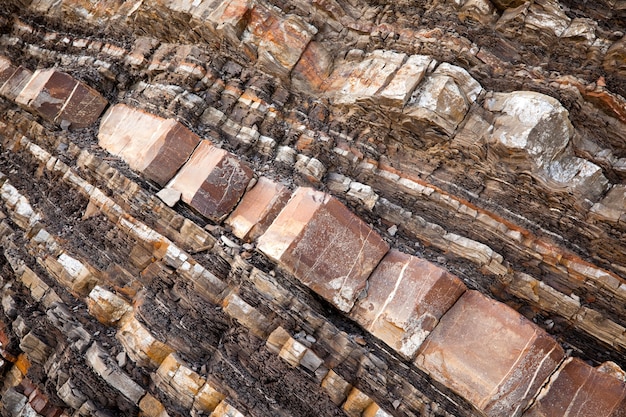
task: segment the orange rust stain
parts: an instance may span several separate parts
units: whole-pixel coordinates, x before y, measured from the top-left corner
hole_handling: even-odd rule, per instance
[[[18,369],[23,375],[27,375],[29,369],[31,365],[25,353],[21,353],[18,357],[16,363],[15,361],[15,365]]]

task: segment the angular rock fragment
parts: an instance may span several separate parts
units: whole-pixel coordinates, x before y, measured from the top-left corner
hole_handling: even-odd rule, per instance
[[[606,221],[617,222],[626,214],[626,186],[620,184],[618,185],[614,185],[604,198],[593,206],[590,211],[592,216]]]
[[[6,74],[10,74],[4,83],[0,87],[0,95],[10,100],[15,100],[20,93],[32,77],[33,73],[29,70],[21,66],[17,67],[7,66],[3,75],[3,79]]]
[[[111,153],[120,157],[126,161],[132,169],[140,171],[148,178],[163,186],[172,178],[189,157],[200,142],[200,138],[181,124],[173,119],[164,119],[155,115],[128,106],[124,104],[118,104],[107,111],[102,120],[98,134],[99,145]]]
[[[239,238],[248,241],[252,241],[259,237],[267,228],[286,204],[290,196],[288,188],[265,177],[260,177],[252,189],[245,194],[236,208],[226,221],[233,229],[233,234]]]
[[[331,369],[326,376],[322,381],[321,386],[327,393],[335,404],[339,405],[345,401],[352,387],[347,381],[337,374]]]
[[[110,325],[115,325],[128,313],[132,311],[131,305],[123,299],[115,294],[99,286],[95,286],[89,294],[87,299],[87,303],[90,314],[103,324]]]
[[[418,85],[422,80],[428,69],[433,61],[431,57],[423,55],[411,55],[395,74],[393,78],[389,83],[380,93],[380,103],[386,105],[401,108],[405,105]]]
[[[342,406],[342,408],[346,414],[350,417],[361,417],[366,409],[374,402],[371,398],[357,388],[352,388],[345,402]]]
[[[379,90],[387,86],[406,59],[406,55],[391,51],[377,50],[368,55],[362,60],[356,64],[349,59],[335,70],[329,79],[328,84],[325,88],[328,93],[334,95],[336,104],[353,104],[359,101],[367,100],[371,100]],[[388,94],[395,95],[396,93],[390,91]]]
[[[292,15],[275,19],[273,23],[264,34],[258,45],[258,62],[260,67],[269,73],[284,79],[288,79],[289,74],[300,58],[303,52],[310,41],[317,31],[316,28],[308,24],[299,17]]]
[[[288,203],[265,233],[259,238],[258,248],[271,259],[279,263],[303,283],[344,312],[350,311],[360,293],[365,287],[367,278],[389,248],[376,232],[334,198],[324,193],[308,188],[301,187],[297,189]]]
[[[524,413],[524,417],[550,417],[554,416],[573,417],[593,416],[598,417],[617,417],[626,415],[626,384],[613,376],[600,371],[588,365],[578,358],[569,358],[552,377],[550,382],[542,391],[537,400],[529,410]]]
[[[140,400],[146,392],[145,389],[132,380],[128,375],[124,373],[103,348],[99,344],[94,342],[87,351],[85,357],[87,362],[95,372],[99,375],[110,385],[116,389],[135,404],[138,404]]]
[[[493,93],[485,101],[485,109],[496,113],[491,138],[494,146],[490,147],[498,158],[505,159],[514,169],[524,169],[532,171],[549,184],[554,183],[558,186],[574,190],[593,201],[603,192],[608,182],[597,165],[573,155],[573,151],[568,145],[574,129],[569,119],[569,113],[557,99],[538,93],[527,91],[518,91],[510,93]]]
[[[507,306],[484,296],[476,291],[467,291],[442,318],[439,324],[426,340],[418,352],[416,365],[437,380],[462,396],[487,417],[518,417],[564,357],[564,352],[560,345],[541,329]]]
[[[181,191],[181,199],[195,209],[202,215],[214,221],[220,221],[226,217],[240,200],[253,176],[252,170],[234,155],[221,149],[215,147],[207,141],[202,141],[198,146],[189,160],[166,187]]]
[[[169,354],[163,361],[153,376],[156,385],[170,397],[174,399],[187,409],[192,407],[195,398],[198,394],[206,381],[195,372],[190,369],[174,354]]]
[[[174,350],[153,337],[151,333],[131,314],[123,319],[123,323],[118,330],[116,337],[122,345],[129,358],[139,366],[149,366],[156,367]]]
[[[464,118],[469,109],[469,104],[464,92],[451,76],[433,72],[420,86],[415,92],[405,107],[403,125],[412,130],[419,133],[423,130],[424,126],[430,126],[441,131],[446,135],[451,136]]]
[[[247,24],[252,3],[252,0],[225,0],[208,15],[207,20],[214,28],[217,33],[231,42],[237,44]]]
[[[65,73],[50,69],[36,71],[16,98],[16,102],[37,113],[47,120],[59,123],[64,121],[75,127],[85,127],[94,123],[107,105],[107,101],[95,90],[87,86]]]
[[[392,249],[381,261],[368,280],[367,295],[358,301],[350,314],[352,318],[377,337],[407,358],[411,359],[428,334],[434,329],[442,315],[452,306],[465,290],[465,286],[460,279],[428,261]]]

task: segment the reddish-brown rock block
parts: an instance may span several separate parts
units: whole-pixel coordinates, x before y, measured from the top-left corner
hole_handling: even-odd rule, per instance
[[[172,178],[189,157],[202,139],[174,119],[166,119],[123,104],[118,104],[108,110],[101,122],[98,138],[100,146],[115,155],[119,156],[127,162],[131,168],[140,171],[149,179],[163,186]]]
[[[287,187],[272,181],[264,177],[260,177],[254,187],[244,195],[237,207],[225,222],[232,227],[233,234],[239,238],[248,241],[252,241],[259,237],[267,228],[286,204],[290,196],[290,192]]]
[[[72,127],[78,128],[82,128],[90,126],[95,123],[102,113],[108,103],[106,99],[99,94],[96,90],[78,81],[75,88],[56,119],[56,123],[69,122]]]
[[[367,330],[407,358],[411,359],[428,334],[433,330],[441,317],[467,289],[461,280],[443,269],[425,260],[392,249],[382,260],[368,280],[367,296],[357,302],[350,316]]]
[[[524,413],[524,417],[585,417],[589,416],[600,417],[618,417],[626,416],[626,384],[613,376],[602,372],[588,365],[578,358],[570,358],[552,378],[550,383],[544,390],[532,407]]]
[[[365,287],[367,278],[387,251],[389,247],[378,234],[336,199],[324,193],[308,188],[298,188],[288,203],[265,233],[258,239],[258,248],[271,259],[279,263],[303,283],[344,312],[349,312],[360,293]]]
[[[323,46],[316,42],[311,41],[304,50],[299,60],[291,72],[291,76],[292,80],[297,86],[306,90],[309,89],[317,90],[330,75],[332,67],[332,57]]]
[[[13,74],[17,68],[12,64],[11,60],[4,56],[0,55],[0,90],[4,84]]]
[[[286,15],[288,16],[276,19],[260,41],[258,49],[258,62],[261,67],[270,73],[286,80],[290,72],[297,63],[310,40],[317,31],[314,27],[308,24],[298,17],[294,15]]]
[[[11,68],[14,68],[10,75],[2,85],[0,88],[0,95],[10,100],[15,100],[16,98],[29,81],[33,73],[29,70],[21,66],[17,67],[7,67],[4,76],[9,73]]]
[[[64,104],[70,96],[77,83],[76,80],[67,74],[50,69],[36,70],[29,81],[16,98],[16,102],[37,113],[47,120],[54,121]]]
[[[103,111],[107,101],[95,90],[79,82],[69,75],[52,69],[36,70],[35,72],[16,98],[16,102],[40,115],[47,120],[55,122],[65,121],[76,127],[85,127],[93,124]]]
[[[244,193],[253,175],[252,170],[231,153],[215,147],[209,141],[202,141],[196,149],[190,159],[168,185],[168,187],[180,191],[182,200],[198,211],[202,215],[214,221],[220,221],[230,213]]]
[[[564,357],[563,348],[544,331],[507,306],[484,296],[476,291],[467,291],[441,319],[439,324],[425,341],[418,353],[416,365],[441,383],[461,395],[485,415],[491,417],[518,417]]]

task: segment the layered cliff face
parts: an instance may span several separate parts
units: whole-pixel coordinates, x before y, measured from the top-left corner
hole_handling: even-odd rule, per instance
[[[2,416],[114,415],[175,416],[620,416],[626,415],[626,173],[626,3],[622,1],[433,0],[428,2],[337,0],[290,2],[267,0],[6,1],[0,13],[0,262],[2,285],[0,324]]]

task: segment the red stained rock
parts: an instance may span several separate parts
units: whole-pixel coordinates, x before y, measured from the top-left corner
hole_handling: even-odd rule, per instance
[[[18,95],[26,85],[29,81],[33,73],[29,70],[21,66],[14,69],[14,70],[0,88],[0,95],[10,100],[15,100]],[[8,68],[7,71],[8,74]]]
[[[288,203],[258,242],[258,248],[270,258],[279,263],[303,283],[344,312],[350,311],[360,293],[365,287],[367,278],[389,249],[387,245],[378,234],[337,200],[325,193],[301,187],[294,194]]]
[[[15,72],[16,68],[8,58],[4,56],[0,55],[0,89],[4,84],[11,76]]]
[[[318,43],[313,41],[309,43],[293,70],[291,74],[292,79],[300,88],[317,90],[330,75],[332,64],[332,56]]]
[[[50,121],[57,122],[65,120],[75,127],[85,127],[93,124],[102,112],[107,102],[97,91],[79,82],[69,75],[52,69],[37,70],[16,98],[16,102],[35,112]]]
[[[276,20],[260,41],[258,51],[258,62],[260,66],[269,72],[282,78],[286,79],[290,72],[297,62],[316,31],[314,27],[309,25],[299,18],[293,15],[288,15],[287,17]]]
[[[260,177],[255,186],[248,192],[243,197],[240,203],[227,220],[226,223],[232,227],[234,235],[243,240],[252,241],[259,237],[267,228],[286,204],[290,196],[289,190],[284,186],[274,182],[264,177]]]
[[[215,221],[220,221],[230,213],[244,193],[248,184],[252,178],[253,174],[252,170],[241,162],[237,157],[230,153],[215,147],[209,141],[202,141],[196,149],[190,159],[182,168],[173,180],[167,186],[181,192],[181,199],[204,216]]]
[[[578,358],[571,358],[553,377],[551,382],[531,408],[525,413],[523,417],[585,417],[589,416],[598,417],[619,417],[626,416],[626,384],[613,376],[602,372],[588,365]]]
[[[94,123],[102,113],[108,103],[106,99],[98,92],[92,88],[80,82],[79,81],[72,94],[57,117],[57,122],[66,121],[76,128],[82,128],[90,126]]]
[[[100,146],[125,160],[131,168],[140,171],[148,178],[163,186],[172,178],[189,157],[201,139],[181,124],[173,119],[164,119],[155,115],[122,104],[118,104],[110,109],[103,118],[98,135]]]
[[[392,249],[382,260],[368,280],[367,296],[356,304],[350,315],[356,321],[375,336],[382,340],[405,357],[411,359],[428,334],[433,330],[441,317],[456,301],[466,289],[462,281],[445,270],[425,260]]]
[[[522,411],[565,356],[563,350],[549,335],[508,306],[488,298],[476,291],[467,291],[441,319],[439,324],[429,336],[419,350],[416,365],[437,380],[462,396],[488,417],[516,417],[521,415]]]
[[[37,113],[47,120],[54,121],[63,106],[72,93],[77,84],[76,80],[67,74],[50,69],[44,70],[36,70],[28,83],[20,93],[16,99],[17,103],[22,105]]]

